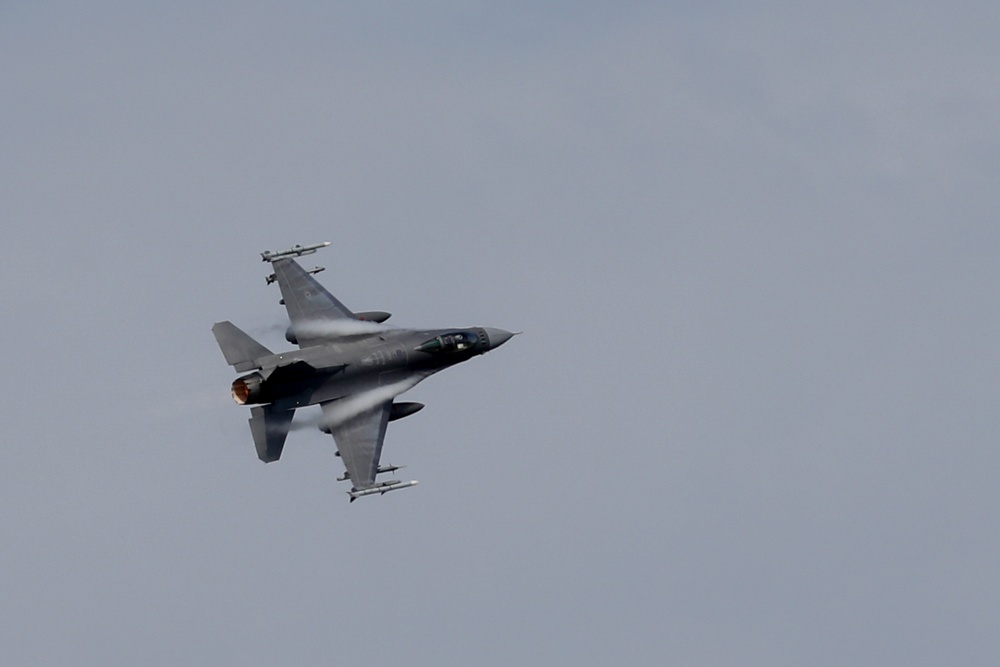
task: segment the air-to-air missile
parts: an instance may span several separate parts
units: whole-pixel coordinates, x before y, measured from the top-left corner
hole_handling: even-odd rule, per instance
[[[357,498],[378,493],[380,495],[391,491],[414,486],[418,484],[418,480],[412,480],[407,482],[403,482],[398,480],[390,480],[390,481],[379,483],[373,486],[348,492],[350,497],[350,503],[357,499]]]
[[[271,262],[280,258],[286,258],[297,257],[314,253],[318,250],[331,245],[332,242],[327,241],[319,244],[304,246],[300,245],[296,245],[289,249],[284,251],[276,252],[266,251],[261,253],[262,261]]]

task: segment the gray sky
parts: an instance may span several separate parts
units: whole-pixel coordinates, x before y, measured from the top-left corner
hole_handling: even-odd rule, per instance
[[[0,208],[5,437],[0,479],[0,662],[7,664],[406,664],[995,665],[1000,659],[1000,513],[998,427],[1000,236],[1000,9],[987,3],[858,3],[805,11],[796,3],[441,3],[346,3],[6,3],[0,10]],[[391,310],[398,326],[488,325],[526,332],[499,350],[427,381],[405,395],[429,408],[391,427],[383,457],[422,482],[418,488],[348,504],[331,438],[309,429],[293,433],[280,463],[257,462],[245,418],[227,395],[232,378],[209,329],[228,318],[277,348],[284,316],[257,252],[325,240],[323,283],[351,308]]]

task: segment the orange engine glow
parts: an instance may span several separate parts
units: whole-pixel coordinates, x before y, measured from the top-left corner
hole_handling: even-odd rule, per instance
[[[232,383],[232,397],[236,403],[242,405],[246,404],[250,394],[250,390],[244,379],[238,379]]]
[[[255,373],[237,379],[232,383],[231,392],[232,397],[235,402],[240,405],[245,405],[249,403],[256,403],[260,397],[260,390],[263,383],[263,379],[259,374]]]

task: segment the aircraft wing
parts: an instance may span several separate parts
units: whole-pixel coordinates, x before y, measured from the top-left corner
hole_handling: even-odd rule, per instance
[[[392,400],[390,399],[345,418],[343,401],[351,399],[342,399],[321,404],[324,418],[336,443],[339,453],[355,489],[365,489],[374,485],[384,438],[391,410]]]
[[[293,259],[289,258],[271,260],[274,271],[289,318],[300,347],[304,348],[328,341],[337,336],[331,331],[337,331],[336,322],[356,321],[354,314],[318,282]]]

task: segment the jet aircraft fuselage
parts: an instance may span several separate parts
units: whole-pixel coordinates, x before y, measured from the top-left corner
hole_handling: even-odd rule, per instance
[[[513,334],[499,329],[477,327],[465,329],[412,330],[388,329],[370,333],[355,333],[341,337],[336,341],[272,355],[258,359],[262,370],[238,378],[232,385],[232,397],[240,405],[273,404],[276,408],[291,409],[313,405],[417,378],[421,380],[439,371],[472,358],[506,342]]]

